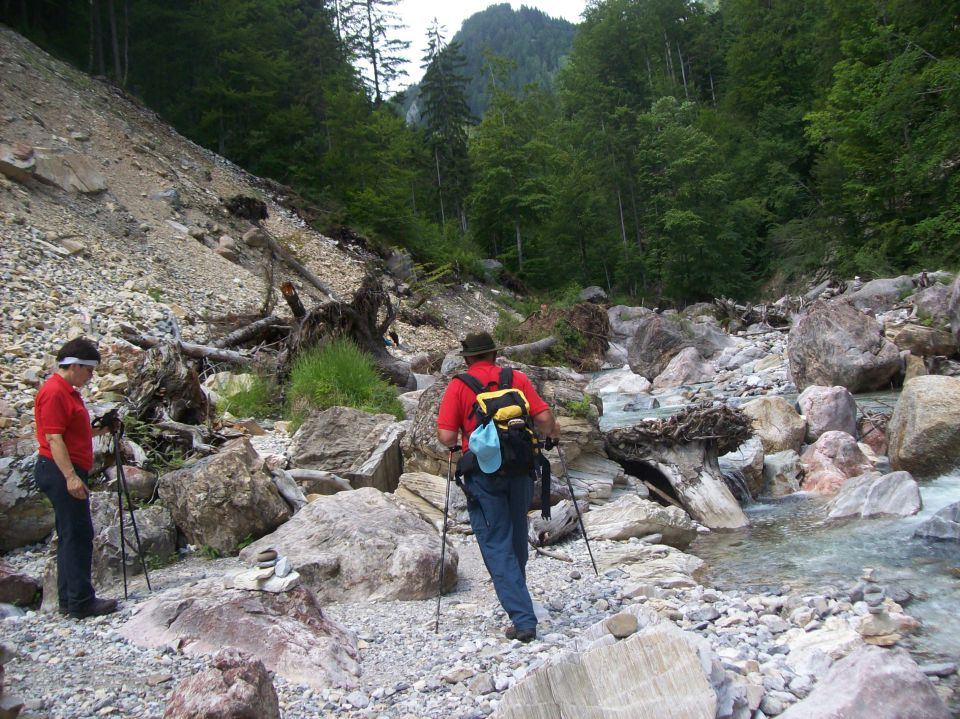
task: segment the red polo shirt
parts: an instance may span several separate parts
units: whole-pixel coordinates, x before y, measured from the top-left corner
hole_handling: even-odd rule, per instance
[[[475,401],[475,394],[463,381],[452,379],[446,389],[438,413],[437,425],[439,429],[461,432],[462,449],[465,453],[468,448],[468,439],[470,434],[476,427],[478,420],[474,417],[468,417]],[[512,387],[523,392],[529,404],[531,417],[549,409],[548,405],[539,395],[525,374],[514,369]],[[501,368],[495,364],[485,360],[476,362],[469,367],[467,373],[479,379],[484,386],[489,386],[491,382],[494,388],[499,389],[498,384]]]
[[[58,434],[62,435],[72,463],[88,472],[93,468],[92,430],[89,415],[80,393],[61,376],[55,372],[41,387],[35,398],[34,413],[40,455],[53,460],[53,456],[45,434]]]

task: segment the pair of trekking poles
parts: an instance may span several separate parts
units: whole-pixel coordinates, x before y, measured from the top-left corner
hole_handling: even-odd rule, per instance
[[[448,455],[448,467],[444,506],[441,552],[435,626],[435,633],[439,632],[440,611],[445,567],[445,554],[449,509],[450,486],[452,479],[453,455],[462,448],[458,445],[449,448]],[[599,574],[586,531],[562,450],[559,441],[546,438],[544,445],[545,450],[556,448],[578,520],[579,526],[585,542],[595,574],[599,577]]]

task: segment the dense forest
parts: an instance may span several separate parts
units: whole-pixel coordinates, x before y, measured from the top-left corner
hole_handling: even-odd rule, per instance
[[[426,267],[471,272],[483,257],[497,257],[512,275],[533,290],[562,293],[577,285],[600,284],[617,297],[682,302],[723,294],[743,298],[822,269],[866,276],[960,264],[960,4],[936,0],[723,0],[716,6],[689,0],[590,0],[568,56],[553,80],[519,87],[506,81],[511,63],[490,52],[479,71],[491,99],[482,117],[475,117],[466,98],[478,70],[467,67],[462,47],[433,27],[422,42],[421,124],[407,125],[395,90],[401,86],[394,0],[0,0],[0,19],[52,52],[127,89],[189,137],[252,171],[290,185],[322,209],[323,225],[349,224],[382,244],[406,247]],[[500,8],[495,15],[509,25],[514,15]]]

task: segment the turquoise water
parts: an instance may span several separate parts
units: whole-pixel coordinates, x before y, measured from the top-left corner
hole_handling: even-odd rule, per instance
[[[923,622],[923,630],[905,641],[915,653],[932,659],[957,661],[960,657],[960,548],[956,543],[915,541],[911,536],[918,525],[940,509],[960,499],[960,472],[920,484],[924,508],[914,518],[826,521],[825,498],[804,493],[765,503],[757,503],[745,508],[752,525],[742,530],[715,532],[699,537],[687,551],[706,560],[708,582],[722,589],[775,590],[787,585],[794,591],[815,593],[826,587],[848,587],[857,581],[866,567],[874,568],[880,584],[901,586],[917,597],[904,608],[907,613]]]

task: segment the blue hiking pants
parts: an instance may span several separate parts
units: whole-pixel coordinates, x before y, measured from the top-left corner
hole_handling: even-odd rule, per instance
[[[528,557],[528,533],[527,514],[532,497],[533,485],[531,478],[525,476],[511,477],[492,476],[477,470],[465,476],[470,521],[485,564],[490,575],[498,598],[516,630],[535,629],[537,621],[525,578],[525,568]]]
[[[60,607],[72,611],[81,610],[95,600],[95,594],[91,579],[94,532],[88,499],[76,499],[68,493],[65,478],[53,460],[40,455],[35,466],[35,482],[52,502],[55,513],[55,525],[59,540],[57,559],[58,598]],[[85,471],[75,466],[78,475],[85,480],[88,475]]]

